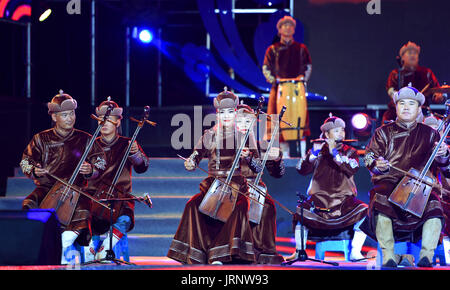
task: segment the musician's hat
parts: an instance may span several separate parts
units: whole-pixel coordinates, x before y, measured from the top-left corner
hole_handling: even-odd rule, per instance
[[[233,108],[237,108],[237,107],[239,103],[239,99],[235,94],[230,91],[227,90],[227,87],[225,87],[224,91],[218,94],[218,95],[214,100],[214,106],[216,109]]]
[[[402,88],[397,92],[394,93],[393,98],[394,103],[397,103],[399,100],[404,99],[412,99],[417,101],[422,106],[425,102],[425,96],[415,88],[411,86],[407,86]]]
[[[334,116],[330,113],[329,117],[324,121],[323,125],[321,125],[320,129],[322,132],[322,134],[332,129],[339,127],[345,128],[346,126],[345,122],[342,119],[335,116]]]
[[[110,100],[110,98],[108,98],[108,100],[102,102],[96,109],[96,114],[99,116],[105,115],[107,111],[109,105],[111,105],[113,106],[113,110],[111,111],[110,116],[116,116],[120,118],[118,119],[122,119],[122,116],[123,108],[119,107],[119,105],[115,102]]]
[[[292,17],[287,15],[282,18],[278,20],[276,27],[277,27],[277,30],[280,30],[282,25],[286,23],[291,23],[294,27],[295,29],[296,25],[296,20]]]
[[[77,107],[77,101],[74,99],[69,95],[60,90],[58,94],[53,97],[51,101],[47,103],[48,110],[48,114],[56,113],[58,112],[75,110]]]
[[[405,52],[409,50],[416,50],[418,54],[420,54],[421,48],[416,43],[409,41],[408,42],[400,48],[399,52],[399,56],[402,57]]]

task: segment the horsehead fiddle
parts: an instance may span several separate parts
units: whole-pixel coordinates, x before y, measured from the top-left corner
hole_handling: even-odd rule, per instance
[[[265,165],[268,159],[270,151],[278,134],[282,118],[286,110],[286,106],[283,106],[280,113],[278,117],[278,121],[275,126],[272,133],[268,146],[262,160],[261,167],[261,171],[257,175],[253,183],[251,183],[249,192],[250,196],[259,201],[259,203],[256,203],[250,200],[249,213],[249,220],[254,223],[259,224],[262,216],[263,208],[260,204],[264,204],[267,192],[267,188],[259,185],[260,180],[261,180]],[[262,103],[264,100],[262,97],[259,102],[256,114],[258,118],[261,111]]]

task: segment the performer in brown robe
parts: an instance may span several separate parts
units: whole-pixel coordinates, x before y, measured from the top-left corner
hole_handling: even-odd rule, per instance
[[[415,242],[422,238],[422,246],[418,266],[430,266],[439,237],[443,221],[443,210],[438,197],[439,193],[433,188],[421,219],[405,211],[388,201],[389,196],[404,176],[401,172],[397,171],[388,165],[392,165],[407,171],[411,168],[421,170],[425,165],[440,138],[439,133],[430,127],[421,123],[417,123],[416,119],[420,111],[420,107],[425,101],[425,96],[413,87],[405,87],[395,94],[393,99],[396,104],[397,121],[391,123],[378,128],[366,149],[365,164],[371,172],[374,186],[370,193],[369,215],[371,229],[375,234],[383,255],[383,265],[389,267],[396,267],[401,258],[394,254],[394,241],[410,241]],[[447,166],[449,162],[447,145],[443,142],[433,163],[439,166]]]
[[[168,252],[167,256],[184,264],[255,263],[252,233],[248,218],[249,201],[243,195],[239,194],[234,209],[225,223],[199,212],[199,206],[208,191],[216,176],[222,179],[226,179],[234,161],[237,149],[240,145],[236,140],[243,140],[236,137],[235,123],[236,110],[238,103],[238,97],[232,93],[225,90],[214,99],[214,105],[217,110],[218,120],[218,125],[206,131],[199,141],[190,157],[185,162],[186,170],[194,170],[204,156],[208,159],[208,177],[200,183],[200,193],[196,194],[187,202],[179,225]],[[245,178],[238,167],[231,180],[232,186],[239,189],[244,194],[248,192],[248,186]],[[240,162],[246,162],[242,158]],[[255,152],[255,148],[250,151]]]
[[[122,113],[123,109],[115,102],[109,101],[114,107],[108,118],[114,122],[106,122],[101,130],[101,136],[96,139],[103,149],[105,153],[108,166],[101,176],[96,180],[89,184],[89,190],[97,199],[106,198],[101,191],[107,191],[111,185],[118,170],[121,162],[130,142],[130,138],[119,135],[119,128],[121,125]],[[136,141],[134,141],[122,172],[118,180],[112,195],[108,198],[130,198],[131,196],[126,194],[132,192],[132,181],[131,177],[133,168],[136,173],[143,173],[148,170],[149,163],[149,159]],[[91,239],[89,246],[84,249],[85,257],[85,262],[91,261],[95,259],[99,260],[106,257],[106,251],[110,249],[109,236],[110,221],[108,213],[105,217],[93,215],[92,220],[92,231],[94,236],[98,236],[108,232],[107,236],[98,249],[95,243],[95,239]],[[113,231],[112,248],[118,243],[125,233],[131,231],[134,227],[134,213],[135,205],[134,201],[123,201],[115,203],[115,207],[119,213],[113,215]],[[96,113],[98,117],[103,118],[106,112],[108,101],[103,101],[96,109]],[[102,210],[104,209],[96,205],[92,207]],[[96,209],[93,214],[98,212]]]
[[[309,198],[303,203],[304,245],[306,245],[306,237],[313,241],[352,239],[352,248],[350,260],[364,259],[360,252],[367,236],[358,228],[367,215],[367,205],[357,199],[357,191],[353,176],[359,168],[359,159],[356,149],[340,142],[345,139],[345,122],[339,118],[330,115],[321,127],[321,138],[326,138],[324,143],[315,143],[313,148],[308,153],[305,158],[300,159],[296,169],[301,175],[313,174],[308,191]],[[296,237],[296,248],[301,250],[300,231],[300,208],[297,206],[297,212],[294,217],[294,221]],[[298,251],[288,259],[297,258]]]
[[[280,36],[280,41],[268,47],[265,54],[264,63],[262,67],[263,74],[268,82],[273,85],[270,92],[267,110],[267,114],[278,114],[276,101],[277,97],[277,91],[278,87],[276,78],[298,78],[303,79],[306,83],[310,78],[312,70],[312,63],[310,54],[305,44],[299,43],[294,40],[293,36],[295,32],[296,21],[290,16],[285,16],[277,22],[278,33]],[[280,146],[284,156],[289,158],[289,144],[283,140],[281,133],[280,136]],[[310,136],[309,130],[305,130],[303,135]],[[309,117],[307,117],[306,123],[306,127],[309,127]]]
[[[434,94],[430,93],[430,88],[439,87],[439,82],[431,69],[418,64],[419,62],[420,46],[412,42],[409,42],[400,48],[399,55],[401,60],[400,77],[399,74],[399,68],[392,70],[389,75],[386,85],[386,90],[390,98],[390,102],[388,104],[388,109],[383,116],[383,121],[394,120],[396,119],[396,112],[395,105],[393,98],[394,93],[406,86],[412,86],[421,91],[424,89],[425,101],[423,106],[427,107],[432,103],[443,103],[443,97],[441,93],[436,93]],[[419,122],[422,122],[423,118],[423,114],[419,114]]]
[[[33,180],[37,187],[27,196],[23,202],[22,206],[24,210],[38,208],[41,202],[55,183],[56,181],[46,175],[47,171],[64,180],[70,179],[91,138],[90,134],[74,128],[76,117],[75,111],[78,102],[70,96],[61,92],[48,103],[48,112],[56,126],[36,134],[23,152],[22,161],[20,162],[21,168],[25,175]],[[62,265],[67,263],[65,252],[69,250],[76,239],[80,245],[87,245],[91,237],[90,216],[90,199],[80,195],[72,220],[68,226],[62,229],[62,244],[63,248]],[[73,184],[79,187],[86,188],[88,180],[94,180],[102,173],[106,165],[104,152],[96,141],[81,168],[80,173]]]
[[[266,195],[260,222],[258,224],[250,221],[250,224],[252,228],[255,253],[257,264],[281,264],[285,259],[277,253],[276,246],[276,208],[273,199],[268,195]],[[269,157],[266,163],[266,167],[270,175],[276,178],[280,178],[284,175],[285,171],[284,163],[282,159],[282,154],[279,148],[272,147],[271,151],[269,151]],[[250,149],[246,147],[243,155],[248,161],[241,163],[241,174],[246,177],[248,183],[255,184],[255,179],[259,172],[264,169],[259,164],[253,165],[254,169],[247,165],[253,162],[259,163],[258,159],[250,153]],[[253,110],[247,105],[241,104],[238,106],[237,121],[237,129],[244,134],[248,130],[252,120],[256,118]],[[249,139],[251,143],[257,145],[253,133],[250,133]],[[267,189],[266,185],[260,179],[259,185]]]

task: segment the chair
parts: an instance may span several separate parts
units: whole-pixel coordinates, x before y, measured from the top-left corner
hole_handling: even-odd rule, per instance
[[[327,240],[329,241],[325,241],[317,242],[315,248],[315,258],[320,260],[324,260],[325,256],[325,252],[334,251],[339,252],[343,252],[346,261],[350,261],[350,247],[351,245],[350,240]]]

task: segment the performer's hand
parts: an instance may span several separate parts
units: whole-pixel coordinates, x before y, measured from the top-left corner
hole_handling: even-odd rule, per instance
[[[139,147],[138,146],[137,141],[134,141],[134,142],[130,149],[130,154],[132,155],[138,152],[139,151]],[[130,139],[129,144],[131,141]]]
[[[88,175],[92,173],[93,169],[90,163],[86,162],[83,162],[83,163],[80,168],[80,173],[83,174]]]
[[[378,159],[376,159],[376,165],[375,165],[378,170],[383,171],[387,171],[389,168],[389,161],[386,160],[382,157],[378,157]]]
[[[448,151],[448,147],[446,143],[444,142],[442,142],[437,152],[437,156],[443,157],[447,156]],[[435,142],[435,144],[436,146],[438,142]]]
[[[241,153],[241,157],[248,157],[250,155],[250,151],[248,147],[244,147]]]
[[[276,147],[272,147],[269,152],[269,154],[268,152],[269,156],[268,159],[271,160],[278,161],[280,158],[280,148]]]
[[[332,151],[335,147],[336,149],[336,141],[333,139],[326,139],[326,143],[327,143],[329,148],[329,152],[332,153]]]
[[[47,172],[47,170],[42,168],[41,169],[41,164],[39,163],[38,162],[37,166],[34,167],[34,174],[36,177],[40,177],[44,176]]]
[[[321,150],[323,146],[325,143],[313,143],[313,151]]]
[[[196,167],[196,166],[195,162],[191,159],[186,159],[184,163],[185,168],[189,171],[193,171]]]

